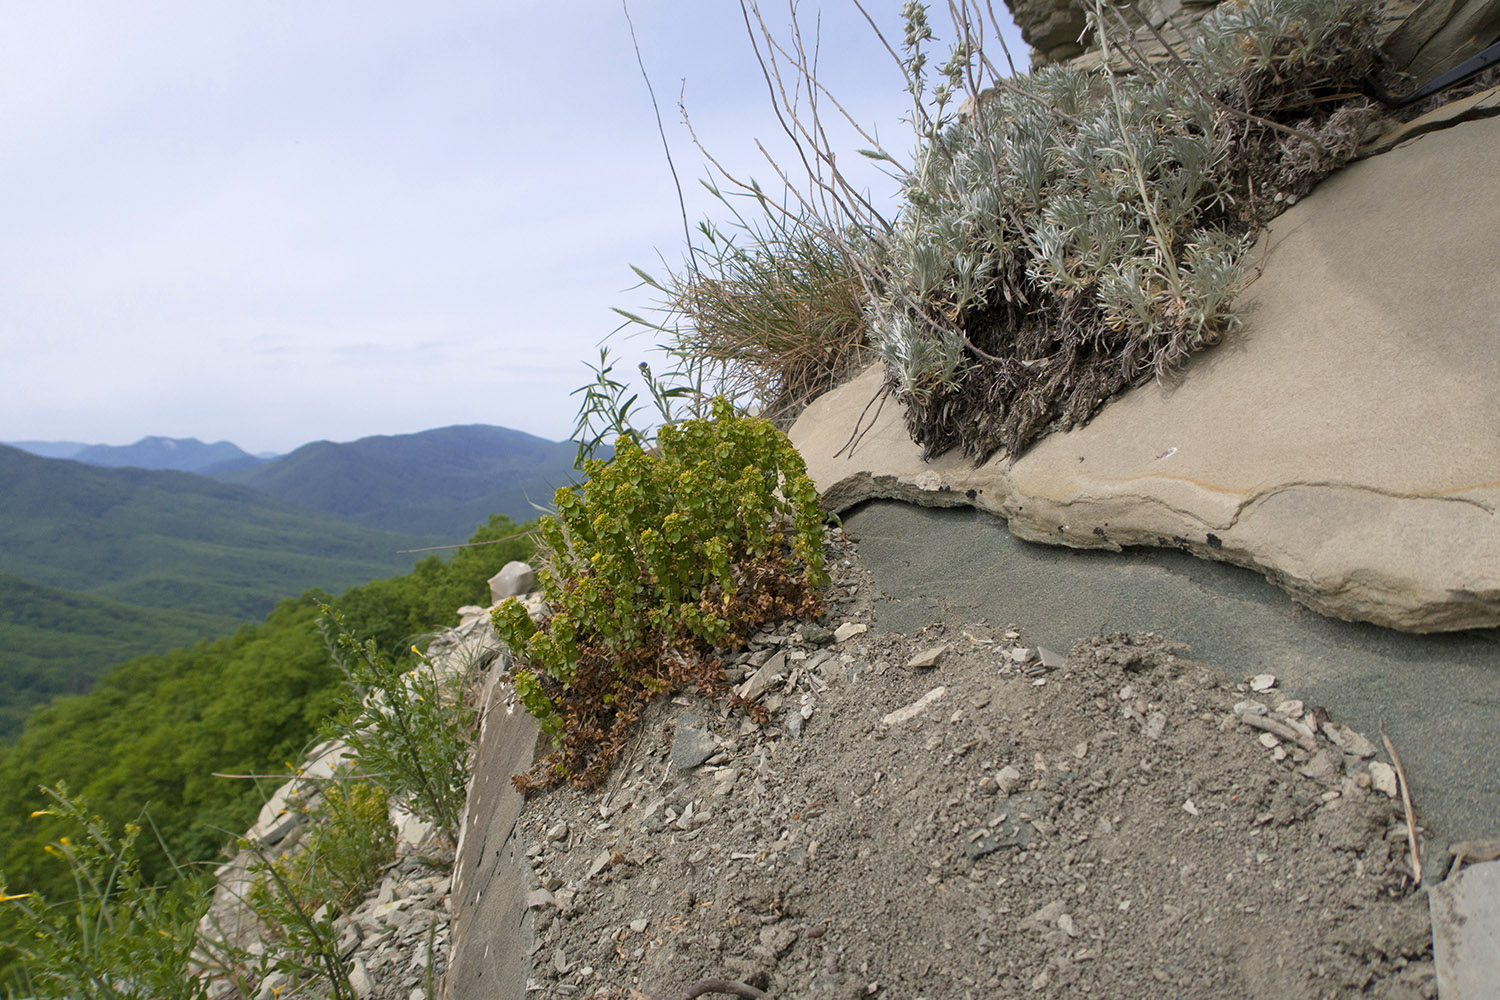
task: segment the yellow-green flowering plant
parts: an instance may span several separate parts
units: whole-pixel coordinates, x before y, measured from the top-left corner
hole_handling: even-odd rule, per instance
[[[711,691],[723,686],[722,668],[710,650],[740,640],[748,630],[789,615],[814,611],[816,590],[826,579],[822,556],[823,517],[801,456],[770,422],[736,415],[727,400],[718,399],[707,417],[662,427],[650,452],[628,437],[619,439],[612,462],[585,462],[586,485],[557,492],[555,516],[542,519],[539,530],[548,564],[537,575],[551,615],[538,626],[514,598],[493,611],[494,625],[517,659],[511,674],[520,700],[560,747],[522,787],[566,777],[583,786],[601,781],[620,748],[624,733],[653,695],[690,682]]]

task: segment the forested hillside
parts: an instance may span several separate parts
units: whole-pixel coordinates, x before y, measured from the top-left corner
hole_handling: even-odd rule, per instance
[[[288,760],[298,760],[331,706],[341,678],[328,656],[316,626],[319,604],[332,600],[319,590],[281,601],[263,621],[224,638],[161,655],[140,656],[109,671],[89,694],[62,698],[31,714],[18,741],[0,747],[0,866],[8,892],[38,887],[57,891],[65,870],[42,851],[43,845],[60,834],[49,817],[28,818],[44,805],[37,786],[65,782],[115,827],[146,813],[179,861],[211,862],[223,840],[247,828],[261,802],[261,787],[274,788],[282,779],[271,777],[260,783],[212,777],[214,773],[284,775]],[[449,560],[429,555],[408,574],[354,588],[333,601],[354,631],[399,654],[426,632],[455,625],[458,606],[488,602],[487,581],[507,560],[530,558],[532,544],[509,519],[496,515],[474,535],[474,541],[507,540],[457,551]],[[148,867],[160,872],[165,856],[148,846]]]
[[[188,645],[205,637],[232,632],[242,621],[229,616],[156,609],[34,583],[0,572],[0,739],[16,735],[30,710],[60,694],[79,694],[88,691],[97,677],[110,666],[143,654]]]
[[[130,657],[229,632],[270,612],[278,598],[316,586],[334,592],[408,569],[416,557],[399,551],[427,544],[430,540],[367,529],[318,512],[303,510],[251,490],[180,472],[96,468],[71,461],[44,458],[0,445],[0,482],[5,483],[5,504],[0,516],[0,737],[10,736],[27,710],[60,692],[85,690],[103,670]]]
[[[575,444],[553,442],[506,428],[483,425],[463,425],[397,436],[373,436],[346,443],[314,442],[259,466],[217,474],[224,481],[249,486],[291,503],[332,514],[369,527],[414,534],[440,536],[449,541],[460,539],[493,511],[521,520],[535,516],[534,503],[549,507],[556,489],[574,480]]]

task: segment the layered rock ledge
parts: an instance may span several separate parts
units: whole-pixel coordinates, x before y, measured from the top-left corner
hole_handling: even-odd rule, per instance
[[[1256,252],[1262,273],[1242,298],[1246,325],[1226,342],[1199,356],[1172,383],[1143,385],[1108,404],[1087,426],[1045,438],[1014,462],[1002,455],[977,468],[956,453],[926,461],[906,433],[899,404],[889,397],[871,406],[884,384],[879,365],[813,403],[790,432],[831,512],[871,498],[894,498],[934,506],[970,505],[1005,518],[1012,533],[1027,540],[1084,548],[1167,546],[1258,570],[1304,605],[1324,614],[1418,633],[1500,625],[1500,290],[1494,266],[1500,243],[1500,121],[1472,122],[1425,136],[1347,168],[1274,222]]]

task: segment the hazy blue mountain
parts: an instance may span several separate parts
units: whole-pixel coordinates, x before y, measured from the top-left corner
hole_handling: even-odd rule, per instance
[[[366,526],[461,541],[492,513],[502,513],[519,522],[537,516],[531,501],[549,507],[556,489],[574,480],[575,444],[553,442],[518,431],[487,425],[460,425],[405,435],[367,437],[349,443],[315,442],[253,468],[217,473],[217,478],[253,488],[298,505],[330,513]]]
[[[41,457],[64,459],[71,459],[79,452],[91,446],[84,443],[67,441],[16,441],[0,443],[6,446],[20,449]]]
[[[193,438],[172,438],[160,436],[148,436],[128,446],[90,445],[68,457],[76,461],[98,466],[200,472],[215,467],[238,463],[258,464],[259,460],[227,440],[208,444]]]

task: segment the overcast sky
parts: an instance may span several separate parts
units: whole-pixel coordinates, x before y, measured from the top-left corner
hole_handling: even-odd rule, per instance
[[[488,2],[50,2],[0,0],[5,30],[0,40],[0,440],[66,440],[124,445],[149,434],[231,440],[250,451],[286,451],[308,441],[416,431],[458,423],[502,424],[555,440],[568,437],[586,361],[618,321],[609,307],[647,308],[628,265],[679,264],[684,244],[676,197],[620,0],[492,0]],[[630,0],[630,10],[694,221],[711,207],[696,181],[707,174],[675,107],[681,90],[701,139],[733,169],[775,183],[754,145],[778,130],[735,0]],[[808,32],[822,12],[822,74],[829,87],[896,152],[910,149],[900,77],[857,10],[845,0],[804,0],[799,9]],[[868,8],[899,42],[899,0],[869,0]],[[628,366],[647,354],[650,340],[615,341]],[[786,6],[765,0],[767,19],[784,26]]]

